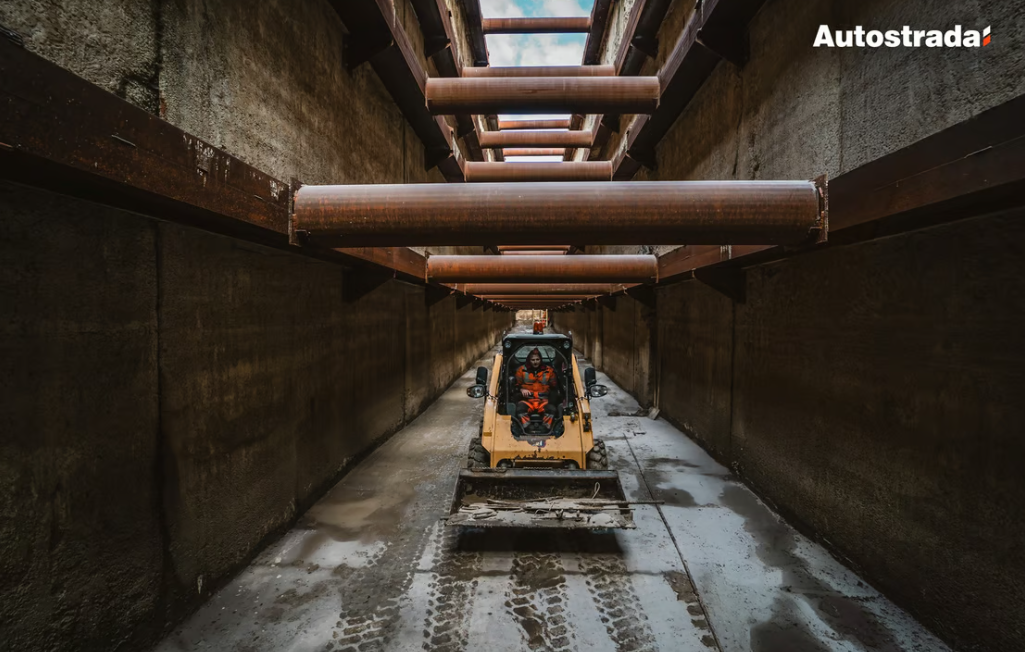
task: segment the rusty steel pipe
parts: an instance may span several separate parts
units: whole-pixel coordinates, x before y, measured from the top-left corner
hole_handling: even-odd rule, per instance
[[[569,129],[571,126],[571,119],[544,119],[542,120],[499,120],[498,123],[499,130],[527,130],[550,129]]]
[[[554,301],[563,302],[588,299],[593,298],[598,295],[585,294],[577,295],[500,295],[478,294],[474,296],[491,301],[501,303],[507,301],[513,302],[528,301]]]
[[[588,161],[579,162],[466,162],[463,169],[465,181],[469,183],[490,182],[575,182],[612,181],[613,165],[611,161]]]
[[[812,181],[673,181],[665,182],[561,182],[530,184],[508,183],[304,186],[295,194],[293,220],[295,240],[333,247],[437,246],[566,244],[639,244],[786,245],[807,243],[824,234],[826,224],[819,187]]]
[[[467,283],[454,285],[455,290],[466,294],[507,296],[518,295],[532,296],[537,295],[583,295],[594,296],[614,293],[626,289],[626,285],[614,283],[554,284],[498,283]]]
[[[571,245],[497,245],[498,252],[531,250],[553,250],[557,249],[562,250],[567,250],[571,248]]]
[[[559,301],[544,300],[545,301],[508,301],[496,302],[500,305],[509,307],[522,309],[537,308],[546,308],[559,307],[583,300]]]
[[[661,90],[658,77],[545,77],[427,78],[425,92],[427,108],[434,115],[457,114],[496,114],[567,113],[590,114],[650,114],[658,107]]]
[[[463,68],[462,76],[479,78],[486,77],[607,77],[616,75],[615,65],[573,65],[571,66],[517,66],[495,67],[471,67]]]
[[[567,251],[549,250],[534,251],[527,250],[523,251],[511,251],[503,252],[503,255],[509,256],[526,255],[567,255]]]
[[[430,256],[427,262],[427,281],[439,283],[554,283],[560,282],[637,283],[657,281],[657,261],[654,255],[582,255],[560,256],[465,256]]]
[[[482,19],[483,34],[552,34],[575,33],[588,33],[590,29],[590,17],[515,17],[513,18],[486,18]]]
[[[542,147],[565,148],[590,148],[592,144],[592,135],[591,131],[575,130],[516,130],[514,131],[487,131],[479,133],[479,143],[482,148],[495,149],[516,147],[521,148]]]
[[[565,152],[565,148],[511,148],[503,150],[504,157],[543,156],[564,156]]]

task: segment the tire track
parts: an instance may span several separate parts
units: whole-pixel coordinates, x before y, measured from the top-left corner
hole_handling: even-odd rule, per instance
[[[510,577],[511,585],[507,592],[508,599],[505,604],[525,634],[529,650],[575,650],[575,639],[566,616],[566,583],[563,570],[558,555],[549,553],[518,553],[514,556]]]
[[[408,535],[400,537],[391,545],[372,563],[360,568],[340,566],[333,573],[341,580],[345,590],[342,594],[342,609],[335,627],[337,652],[366,652],[370,650],[384,650],[397,634],[401,609],[413,580],[416,563],[425,548],[429,538],[426,532],[420,536]]]
[[[459,537],[454,528],[438,525],[434,537],[436,544],[436,559],[433,569],[428,602],[427,617],[424,622],[424,638],[423,649],[435,652],[454,652],[466,649],[468,641],[468,617],[472,609],[473,598],[478,584],[477,578],[482,568],[482,555],[477,552],[458,550]]]
[[[608,634],[619,652],[657,652],[657,644],[632,583],[625,564],[620,555],[612,554],[594,554],[582,553],[580,559],[580,568],[586,577],[586,584]]]

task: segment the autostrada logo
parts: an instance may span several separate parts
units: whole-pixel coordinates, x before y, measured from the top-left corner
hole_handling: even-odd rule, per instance
[[[960,24],[948,30],[917,30],[905,25],[899,30],[865,30],[863,26],[857,26],[852,30],[833,30],[827,25],[820,25],[813,47],[868,47],[877,48],[884,47],[972,48],[985,47],[991,43],[991,27],[987,26],[981,32],[977,30],[964,30]]]

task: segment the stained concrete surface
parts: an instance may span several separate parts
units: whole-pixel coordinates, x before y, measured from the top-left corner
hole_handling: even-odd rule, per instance
[[[0,292],[7,310],[0,312],[0,386],[6,399],[0,412],[0,650],[140,650],[151,646],[324,494],[356,459],[416,416],[493,343],[512,320],[509,314],[457,306],[453,296],[427,306],[425,288],[392,280],[355,301],[344,300],[346,284],[358,282],[359,271],[3,181],[0,186]]]
[[[656,290],[657,342],[656,388],[662,417],[681,427],[806,531],[855,565],[873,584],[959,650],[1025,650],[1025,562],[1016,549],[1025,536],[1021,505],[1025,498],[1020,461],[1025,453],[1021,397],[1025,382],[1025,349],[1020,345],[1025,303],[1025,214],[1019,208],[853,245],[829,248],[746,270],[746,302],[736,303],[694,279]],[[634,336],[607,325],[629,311],[619,297],[614,316],[598,311],[555,314],[555,325],[592,344],[602,339],[605,371],[618,379],[637,367],[609,351],[629,352]]]
[[[946,650],[940,641],[812,542],[798,534],[701,449],[667,422],[648,419],[634,400],[600,373],[611,393],[593,404],[597,434],[605,440],[631,500],[665,502],[635,507],[637,530],[602,534],[458,533],[442,524],[468,441],[477,431],[483,405],[464,396],[473,374],[469,371],[418,418],[370,455],[303,516],[298,525],[270,547],[157,648],[157,652],[188,650],[691,650],[760,651],[793,650]]]

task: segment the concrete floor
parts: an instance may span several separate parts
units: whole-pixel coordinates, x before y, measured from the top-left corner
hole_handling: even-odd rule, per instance
[[[598,435],[607,442],[612,466],[620,471],[628,495],[634,500],[662,500],[664,505],[635,507],[636,530],[609,534],[457,534],[438,520],[447,513],[458,468],[463,467],[468,440],[477,433],[483,403],[464,396],[474,374],[468,372],[416,421],[389,440],[346,476],[287,533],[157,647],[158,652],[182,650],[256,651],[261,650],[420,650],[753,651],[758,652],[948,650],[939,640],[816,545],[796,532],[681,432],[665,422],[642,416],[635,401],[601,374],[611,393],[592,403]]]

